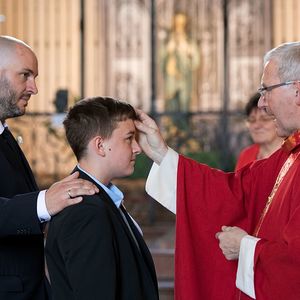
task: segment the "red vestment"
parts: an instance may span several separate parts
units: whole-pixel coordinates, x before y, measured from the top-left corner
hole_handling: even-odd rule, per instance
[[[249,146],[242,150],[237,160],[236,166],[235,169],[236,171],[243,167],[247,164],[256,160],[259,152],[259,145],[257,144],[253,144]]]
[[[241,169],[235,173],[225,173],[181,156],[178,164],[177,187],[176,247],[175,262],[175,300],[218,300],[251,299],[237,289],[235,285],[237,266],[237,261],[230,261],[226,260],[219,247],[215,234],[220,231],[222,225],[241,227],[252,236],[267,200],[282,166],[290,154],[280,148],[268,159],[259,160]],[[300,164],[299,156],[284,178],[275,196],[258,234],[261,239],[257,244],[255,251],[254,270],[256,300],[300,300]],[[292,151],[300,151],[300,146]]]

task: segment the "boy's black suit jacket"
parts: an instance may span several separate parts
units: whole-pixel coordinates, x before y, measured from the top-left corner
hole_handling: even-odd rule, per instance
[[[156,274],[151,255],[141,235],[126,213],[132,230],[138,242],[138,248],[118,209],[104,190],[98,185],[100,192],[92,196],[85,196],[80,204],[68,207],[51,220],[46,243],[46,255],[53,295],[53,300],[92,299],[145,300],[153,300],[158,299],[158,292]],[[93,180],[84,173],[79,170],[81,178],[91,181]]]
[[[1,172],[0,185],[0,300],[37,300],[48,299],[45,293],[44,260],[44,253],[42,228],[37,215],[37,197],[38,195],[37,186],[30,168],[21,150],[17,153],[10,148],[4,138],[0,136],[0,168]]]

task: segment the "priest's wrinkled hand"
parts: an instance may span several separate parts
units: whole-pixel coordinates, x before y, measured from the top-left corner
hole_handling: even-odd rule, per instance
[[[140,120],[135,121],[135,125],[138,131],[138,142],[145,154],[152,159],[155,163],[160,164],[168,150],[167,144],[165,142],[157,125],[153,119],[152,119],[145,113],[142,110],[136,109],[136,112]]]
[[[216,237],[219,241],[219,246],[227,260],[235,260],[239,258],[239,253],[241,241],[244,236],[247,235],[247,232],[238,227],[222,226],[222,231],[217,233],[216,232]]]

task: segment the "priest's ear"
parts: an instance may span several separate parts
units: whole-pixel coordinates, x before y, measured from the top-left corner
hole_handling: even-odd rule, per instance
[[[295,94],[295,102],[297,106],[300,106],[300,82],[298,82],[294,85],[296,85]]]
[[[300,98],[300,80],[296,81],[295,82],[295,88],[296,86],[295,92],[296,94],[295,95],[297,98]],[[297,100],[300,101],[299,99]]]

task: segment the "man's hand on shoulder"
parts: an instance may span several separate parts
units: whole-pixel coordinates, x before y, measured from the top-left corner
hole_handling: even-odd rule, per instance
[[[71,205],[76,204],[82,201],[82,195],[92,195],[99,192],[98,188],[92,183],[86,180],[78,178],[80,172],[75,172],[62,180],[55,183],[47,190],[45,197],[46,206],[49,214],[52,216],[56,214],[65,208]]]

